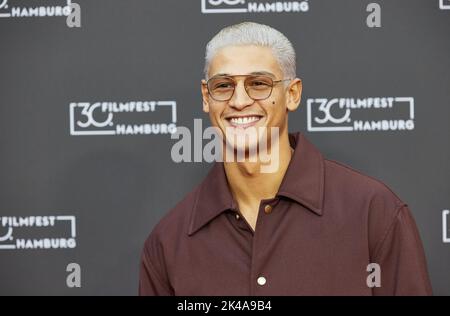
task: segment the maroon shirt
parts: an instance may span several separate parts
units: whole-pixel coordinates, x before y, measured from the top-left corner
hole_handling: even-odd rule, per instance
[[[139,295],[250,295],[266,296],[275,295],[431,295],[432,291],[428,275],[424,252],[417,228],[408,206],[403,202],[383,183],[337,162],[323,158],[322,154],[301,133],[289,135],[291,145],[295,150],[278,192],[274,198],[261,201],[255,231],[249,225],[239,211],[237,204],[230,191],[222,163],[216,163],[202,183],[190,193],[161,220],[147,239],[142,254]],[[366,281],[372,270],[366,271],[369,263],[378,263],[381,269],[381,287],[369,287]]]

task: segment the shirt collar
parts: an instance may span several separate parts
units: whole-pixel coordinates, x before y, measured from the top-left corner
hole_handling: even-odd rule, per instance
[[[317,215],[322,215],[323,209],[324,181],[324,160],[322,155],[318,149],[310,142],[305,137],[302,133],[289,134],[290,144],[294,151],[286,172],[279,189],[277,196],[283,196],[301,204]],[[235,209],[237,206],[231,193],[229,187],[223,164],[222,162],[216,162],[204,180],[199,187],[194,204],[188,230],[189,235],[193,234],[217,216],[223,212],[230,209]]]

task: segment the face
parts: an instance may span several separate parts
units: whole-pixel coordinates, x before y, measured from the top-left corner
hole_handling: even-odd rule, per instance
[[[262,141],[267,141],[270,148],[270,127],[279,127],[279,137],[287,137],[287,113],[296,109],[300,102],[302,87],[300,79],[283,77],[283,73],[270,48],[255,46],[229,46],[218,51],[211,62],[208,74],[209,78],[219,75],[229,75],[227,76],[254,74],[262,74],[270,76],[274,81],[284,79],[293,79],[274,84],[271,95],[266,99],[256,101],[249,97],[244,85],[245,77],[234,77],[236,84],[234,93],[229,101],[216,101],[209,95],[206,81],[202,80],[203,111],[209,114],[212,125],[220,129],[222,135],[226,136],[244,134],[251,128],[258,133],[258,137],[248,140],[245,145],[245,149],[255,146]],[[263,139],[259,133],[259,127],[268,128],[267,138]],[[233,142],[235,149],[237,145]]]

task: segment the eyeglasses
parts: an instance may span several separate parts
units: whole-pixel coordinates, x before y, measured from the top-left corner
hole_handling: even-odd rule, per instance
[[[234,78],[240,76],[245,77],[244,86],[249,97],[256,101],[259,100],[263,100],[269,98],[272,92],[274,85],[284,81],[290,81],[291,79],[274,80],[270,77],[265,75],[246,75],[224,76],[219,75],[211,78],[206,82],[208,92],[213,99],[217,101],[227,101],[231,99],[234,93],[237,84]]]

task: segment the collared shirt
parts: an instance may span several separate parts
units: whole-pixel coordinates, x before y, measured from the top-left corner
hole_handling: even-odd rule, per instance
[[[167,214],[155,227],[146,241],[142,253],[139,290],[140,295],[243,295],[247,296],[296,295],[432,295],[424,252],[417,228],[408,206],[383,183],[340,163],[324,158],[320,151],[301,134],[288,134],[291,147],[295,149],[276,197],[260,201],[256,226],[254,231],[239,212],[239,208],[230,191],[222,162],[216,162],[205,179]]]

